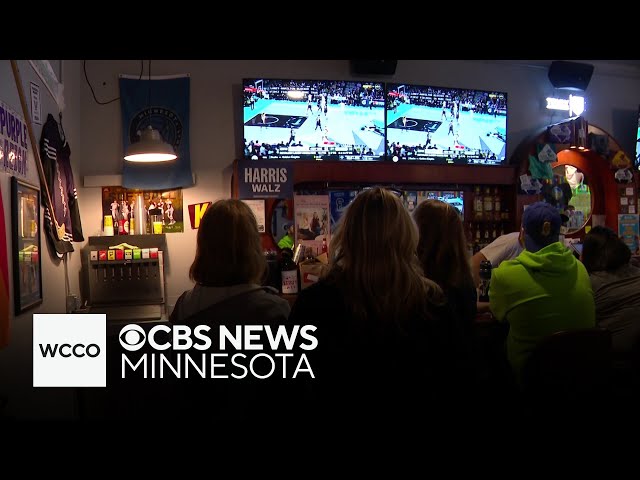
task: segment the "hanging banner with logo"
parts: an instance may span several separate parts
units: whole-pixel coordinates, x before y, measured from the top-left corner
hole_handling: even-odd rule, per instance
[[[193,229],[198,229],[202,218],[207,209],[211,204],[212,202],[208,201],[208,202],[199,203],[190,205],[188,205],[188,209],[190,220],[192,230]]]
[[[122,118],[123,140],[123,152],[132,143],[137,142],[143,129],[150,125],[160,133],[163,140],[173,146],[178,158],[170,162],[147,163],[124,162],[123,171],[123,187],[150,190],[170,190],[183,187],[188,187],[194,184],[190,163],[189,142],[189,123],[190,79],[188,75],[156,77],[144,79],[135,76],[121,75],[119,81]]]
[[[8,107],[5,103],[0,101],[0,170],[8,174],[26,178],[28,171],[27,162],[28,140],[28,131],[24,118]]]
[[[247,160],[238,162],[238,182],[239,198],[243,199],[260,198],[288,198],[293,196],[293,169],[292,165],[286,162],[268,161],[253,161]]]
[[[618,214],[618,235],[629,248],[632,254],[637,254],[639,246],[639,214]]]

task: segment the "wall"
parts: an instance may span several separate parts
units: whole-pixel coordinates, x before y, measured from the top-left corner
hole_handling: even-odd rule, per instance
[[[231,163],[241,150],[241,82],[243,77],[355,79],[373,80],[377,77],[352,77],[347,60],[200,60],[153,60],[152,75],[191,73],[191,118],[190,145],[192,168],[196,175],[196,185],[183,191],[184,205],[230,196]],[[508,157],[525,137],[545,125],[562,120],[565,115],[546,111],[544,98],[565,93],[554,90],[547,77],[548,61],[438,60],[399,60],[396,75],[379,80],[451,87],[507,91],[509,103],[508,126]],[[64,61],[62,69],[65,86],[65,128],[72,150],[72,158],[85,237],[101,234],[101,193],[99,188],[81,188],[85,176],[120,174],[122,167],[121,119],[119,101],[102,106],[96,103],[84,77],[82,61]],[[40,308],[12,320],[12,344],[0,352],[0,395],[11,386],[10,415],[63,416],[70,414],[72,406],[70,393],[49,389],[46,412],[41,393],[30,388],[31,314],[37,312],[64,312],[64,275],[62,266],[43,254],[43,280],[45,300]],[[634,118],[640,103],[639,67],[609,64],[605,61],[584,61],[597,66],[587,91],[587,120],[609,132],[629,151],[635,147],[636,126]],[[193,258],[196,233],[186,224],[184,234],[167,234],[169,252],[167,270],[168,303],[172,305],[180,293],[191,286],[187,270]],[[99,101],[104,102],[118,97],[118,74],[140,74],[140,60],[107,61],[90,59],[87,63],[87,74]],[[8,61],[0,61],[0,98],[19,112],[20,108]],[[71,291],[78,292],[79,254],[73,253],[70,262]],[[24,85],[36,77],[26,62],[20,62]],[[55,112],[55,105],[42,87],[44,113]],[[7,176],[0,176],[5,205],[9,205]],[[30,161],[31,175],[36,173],[32,157]]]
[[[45,237],[41,223],[43,304],[18,316],[12,313],[10,319],[10,342],[8,347],[0,350],[0,397],[7,396],[9,401],[5,415],[12,417],[68,418],[74,415],[72,391],[68,389],[36,389],[32,387],[32,314],[37,313],[65,313],[66,301],[64,263],[53,254]],[[76,181],[80,178],[77,169],[80,147],[79,137],[80,115],[78,89],[81,78],[77,65],[61,65],[59,61],[51,61],[55,72],[63,68],[65,87],[65,109],[63,115],[63,125],[71,150],[71,159]],[[58,106],[28,61],[19,61],[18,65],[27,103],[30,110],[30,81],[40,85],[42,116],[43,125],[50,112],[58,121]],[[9,60],[1,60],[0,65],[0,99],[23,117],[19,96]],[[3,197],[5,221],[9,232],[11,224],[10,176],[0,172],[0,186]],[[78,292],[78,277],[76,273],[80,269],[79,244],[75,251],[69,255],[68,264],[70,288],[72,292]],[[24,180],[36,186],[40,184],[32,148],[28,146],[28,175]],[[39,143],[42,125],[33,124],[36,139]],[[11,242],[9,241],[8,250],[11,280]],[[9,296],[13,302],[13,285]]]

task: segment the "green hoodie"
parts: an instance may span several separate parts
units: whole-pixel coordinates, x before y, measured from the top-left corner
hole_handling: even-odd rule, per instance
[[[506,320],[510,323],[507,344],[508,359],[519,381],[522,367],[534,347],[542,338],[558,331],[583,328],[595,327],[595,305],[590,281],[586,269],[562,243],[555,242],[536,252],[524,251],[515,259],[502,262],[499,267],[493,270],[489,293],[491,310],[496,318],[501,321]]]

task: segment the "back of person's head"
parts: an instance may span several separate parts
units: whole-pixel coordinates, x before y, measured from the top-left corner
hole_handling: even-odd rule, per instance
[[[591,229],[584,239],[581,259],[586,269],[589,273],[601,271],[612,271],[630,262],[631,252],[627,245],[618,236],[613,230],[603,226],[596,226]]]
[[[559,240],[559,234],[562,223],[562,218],[557,208],[548,203],[540,201],[530,205],[524,210],[522,223],[522,227],[524,231],[524,239],[526,251],[536,252],[549,245]]]
[[[467,244],[462,221],[456,208],[445,202],[433,199],[429,199],[420,203],[412,215],[418,227],[419,237],[417,253],[426,276],[436,282],[445,290],[450,287],[456,287],[473,286],[473,282],[467,248]]]
[[[261,283],[266,272],[267,266],[263,253],[256,220],[250,208],[242,200],[230,199],[226,199],[217,201],[207,208],[201,221],[197,236],[196,255],[189,272],[190,278],[201,285],[221,287],[247,283]]]
[[[347,303],[356,317],[365,320],[370,316],[394,320],[405,318],[413,312],[424,307],[426,301],[441,302],[442,293],[438,285],[424,277],[416,253],[418,235],[411,218],[396,194],[386,189],[375,187],[359,193],[350,204],[341,218],[336,233],[331,240],[332,265],[329,277],[337,280],[345,295]]]

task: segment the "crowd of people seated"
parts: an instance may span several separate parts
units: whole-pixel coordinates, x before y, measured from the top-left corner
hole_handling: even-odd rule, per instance
[[[538,343],[555,332],[591,328],[599,325],[612,330],[615,350],[626,354],[637,348],[640,317],[633,313],[640,304],[640,269],[629,264],[629,254],[613,232],[595,227],[585,240],[583,264],[558,239],[563,219],[555,207],[540,201],[525,209],[521,230],[504,236],[469,259],[462,221],[454,207],[433,198],[422,203],[409,215],[396,191],[374,186],[359,193],[345,210],[331,239],[329,266],[318,282],[300,291],[291,309],[274,288],[261,286],[267,268],[254,215],[240,200],[218,200],[204,213],[198,233],[195,258],[189,273],[196,286],[182,294],[171,315],[171,323],[186,325],[315,325],[318,346],[307,353],[315,375],[287,381],[202,382],[180,388],[175,403],[176,414],[217,422],[271,418],[280,415],[322,423],[356,425],[360,422],[408,422],[416,427],[461,421],[477,415],[501,415],[510,421],[526,416],[518,401],[522,390],[520,372]],[[479,259],[490,260],[494,265],[489,292],[489,308],[495,320],[509,326],[506,341],[499,351],[509,369],[496,375],[478,334],[477,319],[481,309],[476,294]]]

